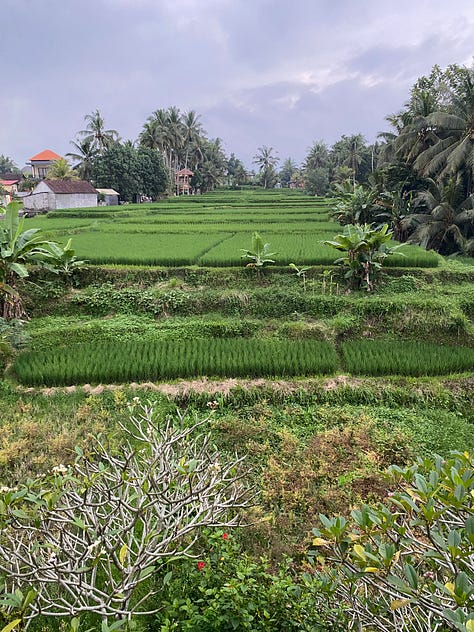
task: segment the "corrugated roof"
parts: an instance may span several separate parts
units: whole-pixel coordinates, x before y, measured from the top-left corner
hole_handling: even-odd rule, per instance
[[[190,169],[183,168],[176,173],[179,175],[184,175],[193,176],[194,174],[195,173],[189,170]]]
[[[60,194],[60,193],[67,194],[80,193],[97,194],[97,191],[89,182],[80,180],[44,180],[43,182],[49,187],[52,192]]]
[[[105,195],[119,195],[119,193],[113,189],[101,188],[99,188],[95,189],[100,193],[104,194]]]
[[[18,178],[17,180],[0,180],[0,183],[4,186],[9,186],[15,184],[19,182]]]
[[[31,161],[53,161],[61,159],[61,156],[60,156],[51,150],[47,149],[30,158]]]

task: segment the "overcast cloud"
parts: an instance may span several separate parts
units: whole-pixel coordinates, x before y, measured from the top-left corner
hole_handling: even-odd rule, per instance
[[[203,0],[0,0],[0,57],[3,71],[0,92],[0,154],[10,155],[21,168],[30,157],[47,147],[63,155],[72,149],[69,143],[84,126],[84,115],[98,108],[105,118],[107,127],[116,129],[124,139],[136,139],[147,117],[156,109],[176,105],[182,110],[196,109],[209,136],[222,138],[227,153],[233,152],[249,166],[259,145],[274,147],[282,160],[290,156],[300,164],[313,141],[322,139],[332,145],[342,134],[361,133],[371,142],[386,127],[385,116],[399,110],[408,97],[410,87],[419,76],[429,73],[434,63],[444,67],[451,63],[472,65],[474,52],[474,0],[467,0]]]

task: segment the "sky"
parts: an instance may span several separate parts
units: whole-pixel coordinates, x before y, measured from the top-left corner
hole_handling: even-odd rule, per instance
[[[272,147],[281,161],[289,157],[300,165],[314,141],[324,140],[330,146],[343,135],[361,133],[371,143],[379,132],[390,129],[385,117],[400,110],[409,97],[410,86],[436,64],[443,68],[452,63],[472,66],[474,51],[474,0],[255,0],[0,0],[0,59],[3,63],[0,87],[0,154],[11,157],[21,169],[34,154],[48,148],[61,155],[73,150],[70,143],[85,125],[84,116],[98,109],[105,119],[106,127],[117,130],[123,139],[136,140],[147,118],[155,109],[176,106],[182,111],[196,110],[209,138],[221,137],[227,156],[232,152],[250,168],[259,146]]]

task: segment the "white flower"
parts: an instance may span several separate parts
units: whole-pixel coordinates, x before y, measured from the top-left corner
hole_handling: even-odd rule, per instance
[[[57,465],[52,468],[52,472],[55,474],[60,474],[62,475],[67,473],[68,469],[65,465],[61,463],[62,464]]]

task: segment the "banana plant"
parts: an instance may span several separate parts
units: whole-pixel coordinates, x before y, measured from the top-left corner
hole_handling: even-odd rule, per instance
[[[252,245],[251,250],[241,249],[242,254],[240,258],[251,260],[246,266],[261,268],[267,263],[275,263],[275,261],[270,258],[278,253],[269,251],[270,243],[265,243],[258,232],[254,232],[252,238]]]
[[[393,236],[393,231],[389,229],[388,224],[384,224],[381,228],[374,228],[372,224],[348,225],[344,227],[343,233],[338,235],[332,240],[322,242],[342,252],[344,256],[337,259],[334,263],[343,267],[345,277],[350,289],[360,289],[364,288],[368,291],[373,290],[375,283],[379,279],[383,263],[387,257],[394,253],[401,245],[388,245]]]
[[[7,319],[21,317],[24,312],[21,299],[15,286],[16,279],[28,277],[27,264],[45,265],[54,266],[57,260],[56,243],[46,240],[43,235],[41,229],[35,228],[24,230],[24,219],[19,217],[19,203],[14,201],[8,204],[6,208],[0,208],[0,213],[4,214],[4,218],[0,223],[0,298],[3,304],[3,317]]]
[[[310,267],[299,267],[295,265],[297,264],[291,263],[290,262],[289,267],[293,270],[294,270],[297,277],[302,279],[303,286],[303,290],[306,291],[306,274]]]

